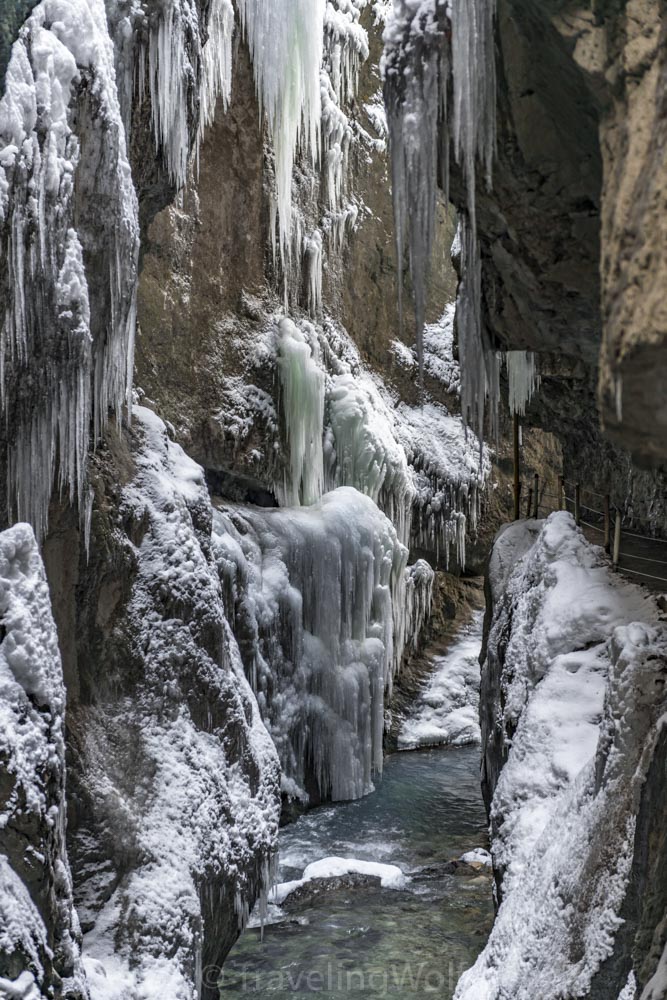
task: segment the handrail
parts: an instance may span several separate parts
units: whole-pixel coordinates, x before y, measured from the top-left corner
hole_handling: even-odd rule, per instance
[[[577,524],[604,536],[604,547],[611,559],[614,570],[667,585],[667,578],[628,567],[624,562],[628,560],[660,567],[667,571],[667,559],[656,558],[626,551],[623,547],[623,539],[637,539],[646,543],[667,546],[667,539],[656,538],[623,528],[624,516],[620,509],[612,507],[610,494],[602,494],[581,484],[559,477],[559,490],[555,494],[545,490],[540,491],[540,476],[535,474],[527,491],[526,517],[538,517],[542,514],[547,515],[557,510],[566,509],[571,504]],[[600,510],[582,502],[582,495],[603,498],[605,510]],[[602,523],[595,524],[581,517],[584,511],[603,519]],[[521,499],[523,495],[523,484],[520,479],[514,483]],[[546,497],[557,502],[555,506],[544,504]],[[568,495],[568,487],[574,487],[574,496]],[[655,501],[636,501],[647,505]]]

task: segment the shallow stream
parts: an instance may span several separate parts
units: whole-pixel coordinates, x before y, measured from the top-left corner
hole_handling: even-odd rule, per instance
[[[479,778],[479,746],[397,753],[389,757],[375,792],[359,801],[326,806],[313,810],[280,832],[280,883],[300,878],[307,864],[332,856],[397,865],[408,878],[402,889],[382,888],[377,880],[358,878],[313,882],[272,912],[269,926],[248,929],[226,959],[220,997],[328,998],[427,997],[450,1000],[460,973],[475,961],[489,934],[493,913],[491,873],[487,867],[451,866],[450,861],[473,849],[487,847],[486,823]]]

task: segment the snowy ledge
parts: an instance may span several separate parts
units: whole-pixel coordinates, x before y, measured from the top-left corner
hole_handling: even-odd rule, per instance
[[[545,521],[527,521],[506,527],[496,541],[490,565],[493,616],[482,683],[487,715],[484,736],[488,782],[493,782],[493,754],[499,771],[491,806],[493,864],[501,880],[502,901],[490,940],[474,967],[461,978],[455,1000],[489,1000],[510,995],[514,1000],[587,995],[603,962],[612,954],[632,862],[637,803],[665,710],[662,677],[667,659],[667,628],[651,595],[614,574],[603,551],[587,542],[568,513],[555,513]]]

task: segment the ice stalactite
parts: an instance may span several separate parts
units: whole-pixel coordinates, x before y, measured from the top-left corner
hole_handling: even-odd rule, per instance
[[[7,442],[8,504],[11,516],[31,522],[40,537],[46,530],[50,494],[57,470],[61,489],[67,488],[83,514],[86,458],[92,412],[96,440],[102,434],[111,408],[119,417],[129,395],[133,361],[136,270],[138,243],[137,206],[128,163],[115,79],[114,56],[102,0],[77,0],[67,5],[55,0],[44,0],[34,8],[12,50],[0,110],[0,280],[7,308],[0,338],[0,375]],[[103,151],[81,144],[70,123],[76,108],[80,127],[88,114],[94,114]],[[86,273],[86,255],[91,254],[104,275],[94,308]],[[89,207],[101,200],[105,209],[93,219]],[[78,106],[79,87],[87,94],[85,109]],[[74,230],[75,201],[80,205]]]
[[[496,93],[494,35],[495,0],[453,0],[451,9],[452,39],[453,121],[452,136],[456,160],[462,168],[467,196],[467,218],[462,219],[462,274],[457,303],[459,315],[463,416],[481,438],[484,428],[485,400],[489,399],[492,434],[496,433],[499,396],[499,358],[483,329],[481,307],[481,260],[477,229],[476,199],[477,161],[482,165],[487,186],[491,185],[492,166],[496,142]]]
[[[238,0],[241,19],[251,54],[259,103],[266,116],[275,151],[275,180],[280,252],[284,260],[289,258],[291,249],[292,193],[292,174],[297,152],[300,148],[310,153],[314,164],[319,156],[321,111],[320,72],[322,66],[324,21],[327,0],[274,0],[270,3],[260,0]]]
[[[480,162],[484,170],[487,186],[491,185],[492,167],[496,143],[496,89],[494,39],[495,0],[452,0],[451,7],[452,38],[453,118],[452,136],[456,158],[464,173],[471,231],[476,236],[477,227],[475,198],[476,188],[476,162]]]
[[[407,553],[390,522],[370,499],[349,487],[325,495],[316,506],[291,510],[228,508],[215,517],[214,542],[225,595],[234,599],[230,614],[264,719],[278,749],[283,768],[285,793],[303,799],[325,797],[337,800],[358,798],[372,789],[373,774],[381,772],[385,690],[390,684],[397,655],[395,634],[406,625],[394,626],[394,605],[405,607],[405,568]]]
[[[162,152],[171,181],[178,187],[185,185],[190,153],[190,134],[189,123],[196,114],[195,102],[197,93],[195,71],[190,54],[198,42],[199,26],[196,5],[192,2],[173,2],[168,4],[151,25],[148,47],[148,69],[153,127],[156,145]]]
[[[280,492],[287,506],[313,503],[321,497],[323,488],[323,452],[322,443],[324,412],[325,374],[319,358],[317,340],[313,335],[308,339],[290,319],[284,318],[279,322],[278,339],[278,356],[281,396],[289,455],[289,474]]]
[[[534,353],[527,351],[510,351],[505,353],[505,359],[507,367],[509,384],[509,406],[511,412],[521,415],[525,415],[526,407],[539,387],[540,383],[540,376],[537,370],[536,359]]]
[[[434,233],[439,165],[447,162],[447,141],[446,91],[449,69],[444,0],[397,0],[384,32],[385,50],[383,60],[384,91],[390,147],[398,274],[399,308],[402,317],[403,256],[407,239],[415,308],[417,351],[421,367],[423,355],[423,331],[425,318],[426,294]],[[442,184],[447,187],[446,169]]]

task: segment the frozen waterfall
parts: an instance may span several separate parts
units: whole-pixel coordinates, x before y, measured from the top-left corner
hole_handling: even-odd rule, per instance
[[[310,507],[292,510],[224,509],[215,515],[214,542],[229,613],[265,721],[277,747],[284,772],[284,791],[294,798],[354,799],[371,791],[373,774],[381,772],[385,690],[391,683],[396,655],[394,613],[406,615],[405,570],[408,551],[400,544],[393,526],[369,498],[350,488],[340,488]],[[413,607],[424,606],[429,574],[417,587]],[[400,622],[396,631],[404,637],[408,627]]]

